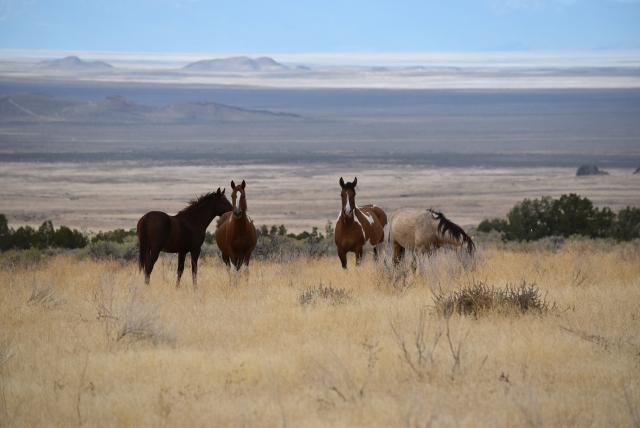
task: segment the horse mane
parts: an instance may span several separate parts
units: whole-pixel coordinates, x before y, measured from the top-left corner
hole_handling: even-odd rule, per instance
[[[457,241],[467,245],[467,252],[472,255],[475,250],[475,245],[471,238],[461,227],[451,221],[441,212],[436,211],[432,209],[426,209],[431,214],[433,218],[439,222],[437,228],[438,233],[445,235],[448,233],[450,237],[451,237]]]
[[[205,204],[211,200],[216,194],[216,192],[210,192],[201,195],[190,201],[187,206],[183,209],[179,211],[177,215],[189,214],[201,208]]]

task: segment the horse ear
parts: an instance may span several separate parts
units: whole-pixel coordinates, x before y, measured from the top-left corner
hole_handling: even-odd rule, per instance
[[[344,189],[345,184],[343,178],[341,177],[340,176],[339,183],[342,189],[343,187]]]
[[[357,183],[357,177],[355,177],[353,181],[353,187],[356,187]]]
[[[233,180],[231,182],[231,188],[234,189],[235,189],[235,184]]]
[[[225,193],[226,188],[223,188],[221,194],[222,195],[226,194]]]
[[[220,187],[218,187],[216,193],[218,195],[222,194],[221,193],[221,191]]]
[[[246,183],[244,179],[243,180],[241,184],[241,188],[244,190],[246,186]]]

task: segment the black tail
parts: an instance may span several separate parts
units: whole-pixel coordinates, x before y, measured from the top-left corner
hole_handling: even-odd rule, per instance
[[[137,234],[139,246],[139,253],[138,262],[139,270],[143,271],[146,262],[146,258],[149,252],[148,239],[146,235],[145,225],[144,221],[145,217],[142,217],[138,223],[137,228]]]
[[[467,246],[467,250],[470,255],[474,254],[476,248],[474,243],[470,236],[459,226],[445,217],[443,213],[430,209],[426,210],[431,214],[433,218],[439,221],[437,229],[440,234],[444,235],[447,233],[454,239]]]

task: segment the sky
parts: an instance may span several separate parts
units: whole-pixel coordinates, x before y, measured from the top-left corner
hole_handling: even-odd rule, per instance
[[[17,49],[154,52],[274,52],[291,53],[314,52],[413,52],[590,51],[640,50],[640,0],[452,0],[442,1],[394,0],[324,0],[320,1],[290,0],[259,1],[253,0],[210,1],[193,0],[0,0],[0,49]]]

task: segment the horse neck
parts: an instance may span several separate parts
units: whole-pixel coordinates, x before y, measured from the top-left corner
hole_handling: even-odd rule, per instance
[[[246,211],[244,211],[242,216],[239,218],[232,214],[230,219],[231,223],[234,227],[243,227],[247,225],[249,221],[248,218]]]
[[[352,215],[348,216],[344,214],[344,210],[341,211],[341,214],[339,218],[339,221],[341,221],[345,224],[354,224],[356,221],[356,213],[354,208],[352,211]]]
[[[216,208],[212,206],[204,206],[182,215],[185,218],[189,219],[193,224],[198,226],[204,232],[210,224],[218,213]]]

